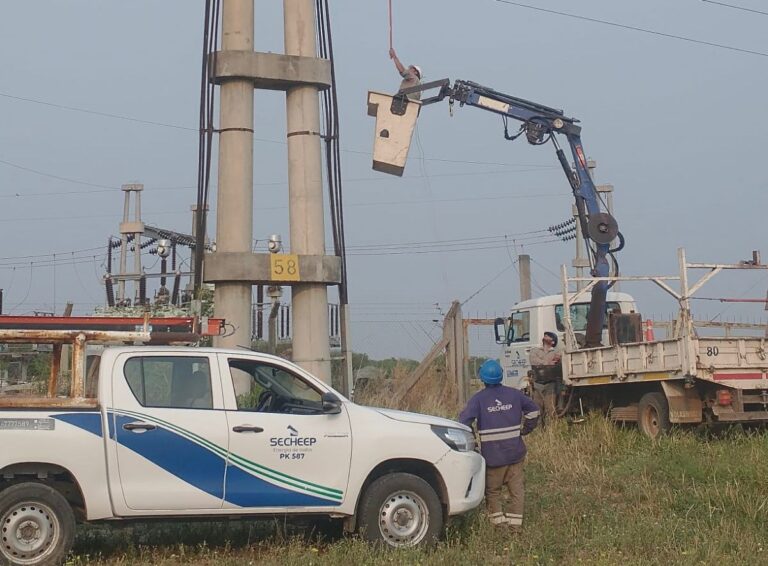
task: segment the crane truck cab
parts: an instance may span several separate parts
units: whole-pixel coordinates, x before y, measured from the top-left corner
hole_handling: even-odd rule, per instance
[[[498,318],[495,322],[495,341],[503,346],[501,364],[504,371],[504,384],[512,387],[523,388],[527,385],[527,377],[531,369],[529,355],[531,348],[540,346],[543,333],[549,331],[558,334],[559,344],[564,344],[563,336],[564,332],[563,294],[555,294],[522,301],[516,304],[507,319]],[[603,343],[608,344],[608,316],[612,311],[625,313],[636,312],[634,297],[626,293],[616,292],[608,292],[605,307],[605,314],[603,328]],[[588,300],[571,304],[570,314],[575,334],[583,338],[586,328],[590,304]]]

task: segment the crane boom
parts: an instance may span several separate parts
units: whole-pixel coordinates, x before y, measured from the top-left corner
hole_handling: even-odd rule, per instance
[[[398,95],[401,104],[407,104],[406,95],[412,92],[439,88],[438,94],[421,100],[422,106],[439,102],[447,98],[451,105],[458,101],[459,106],[473,106],[502,116],[504,123],[504,135],[506,140],[515,140],[523,134],[531,145],[543,145],[551,141],[555,148],[557,157],[569,183],[574,197],[582,233],[589,251],[592,277],[607,277],[610,272],[610,257],[613,261],[618,276],[618,265],[613,254],[623,248],[624,240],[618,229],[618,224],[602,203],[589,171],[581,139],[581,129],[577,119],[566,116],[564,111],[503,93],[470,81],[457,80],[451,85],[448,78],[401,91]],[[601,344],[605,313],[606,296],[609,286],[606,281],[598,281],[592,288],[591,302],[586,331],[586,347],[593,347]],[[570,148],[573,161],[572,168],[556,136],[564,136]],[[522,122],[519,131],[511,135],[506,127],[509,118]],[[620,244],[615,248],[611,248],[611,244],[617,237]]]

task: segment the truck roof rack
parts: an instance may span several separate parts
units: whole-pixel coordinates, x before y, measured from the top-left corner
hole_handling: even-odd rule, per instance
[[[52,316],[22,316],[0,315],[0,343],[47,343],[70,342],[79,334],[84,334],[90,343],[99,343],[140,342],[150,344],[185,344],[194,343],[205,337],[221,335],[224,325],[224,320],[219,318],[175,317],[146,317]]]
[[[222,335],[225,320],[216,318],[178,317],[107,317],[86,316],[82,317],[18,316],[0,315],[0,344],[52,344],[51,369],[45,395],[0,395],[0,407],[73,407],[84,408],[95,407],[99,404],[94,397],[95,391],[86,392],[86,380],[93,384],[99,363],[86,364],[86,344],[142,344],[147,345],[168,344],[193,344],[205,337]],[[67,397],[58,396],[63,345],[68,345],[72,348],[71,361],[71,377]]]

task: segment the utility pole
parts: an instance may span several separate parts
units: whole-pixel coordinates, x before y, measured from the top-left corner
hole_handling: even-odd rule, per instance
[[[523,301],[528,300],[532,298],[531,273],[530,255],[526,254],[522,254],[518,256],[520,287],[520,300]]]
[[[221,84],[221,112],[216,251],[205,255],[204,280],[216,286],[215,303],[216,315],[225,319],[236,329],[232,335],[218,339],[215,345],[230,346],[251,344],[251,285],[292,286],[293,340],[293,360],[328,384],[331,378],[330,349],[328,327],[327,286],[341,283],[341,259],[325,255],[325,240],[320,135],[319,90],[331,87],[331,62],[316,56],[317,39],[315,5],[314,0],[284,0],[284,33],[286,54],[255,52],[253,46],[253,0],[223,0],[221,51],[216,53],[213,80]],[[280,240],[270,241],[270,253],[252,253],[253,163],[253,88],[286,91],[289,198],[290,254],[283,253]]]
[[[319,94],[317,85],[298,85],[287,88],[286,96],[290,237],[291,253],[320,256],[325,255],[325,244],[319,103]],[[292,289],[293,319],[302,323],[293,325],[293,360],[328,384],[331,380],[330,346],[328,338],[328,314],[327,287],[321,283],[298,283]],[[315,0],[284,0],[285,51],[288,56],[316,57]]]
[[[122,184],[121,190],[125,192],[124,203],[123,220],[120,225],[121,242],[120,253],[120,272],[117,278],[118,282],[118,291],[117,304],[124,307],[126,298],[126,282],[129,278],[134,279],[134,300],[140,296],[140,283],[142,267],[141,262],[141,238],[144,231],[144,225],[141,219],[141,193],[143,189],[143,183]],[[129,237],[132,237],[134,246],[134,273],[130,275],[127,272],[128,246]],[[130,221],[130,206],[132,193],[134,197],[134,220]]]
[[[238,253],[243,254],[251,252],[253,228],[253,114],[254,102],[253,81],[245,77],[229,77],[221,80],[220,95],[220,123],[216,236],[217,253]],[[214,297],[216,314],[226,320],[234,330],[227,336],[219,337],[214,341],[219,347],[249,346],[251,342],[251,308],[252,282],[239,280],[216,280]],[[221,48],[223,52],[253,52],[254,24],[254,0],[223,0],[222,7]]]

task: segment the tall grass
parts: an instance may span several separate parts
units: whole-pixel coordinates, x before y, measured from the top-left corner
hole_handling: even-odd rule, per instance
[[[84,527],[79,536],[72,564],[189,564],[219,566],[249,564],[301,565],[378,564],[492,565],[501,564],[693,565],[768,564],[768,433],[734,430],[718,438],[704,438],[691,432],[677,432],[654,443],[632,428],[619,428],[599,416],[591,416],[585,423],[571,426],[562,421],[527,436],[529,451],[526,470],[526,507],[524,531],[518,535],[487,525],[481,510],[450,521],[444,540],[433,549],[383,553],[354,538],[328,539],[308,528],[292,527],[280,521],[141,526],[116,531]],[[415,389],[408,407],[434,413],[455,415],[456,409],[433,381],[434,391]],[[366,394],[368,402],[391,400],[391,390],[373,388]]]

